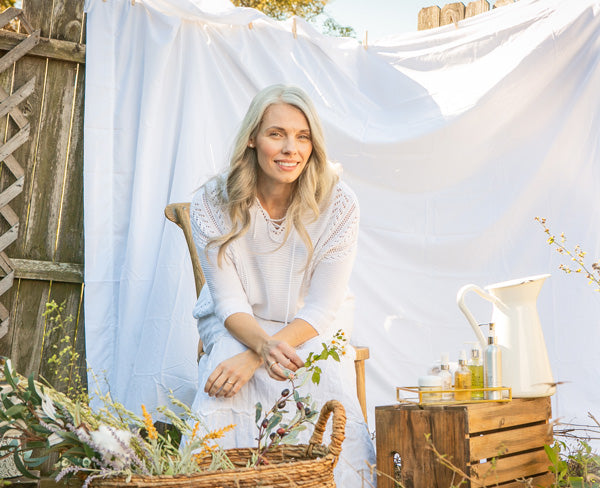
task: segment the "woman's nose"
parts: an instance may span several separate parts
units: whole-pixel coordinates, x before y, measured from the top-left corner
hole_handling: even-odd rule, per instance
[[[296,152],[296,142],[294,138],[289,137],[285,139],[284,144],[284,152],[287,153],[291,153]]]

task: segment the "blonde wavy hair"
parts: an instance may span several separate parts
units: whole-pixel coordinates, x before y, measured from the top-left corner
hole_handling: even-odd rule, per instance
[[[308,251],[307,265],[310,261],[314,250],[313,244],[303,222],[316,220],[320,214],[322,204],[327,201],[335,184],[338,180],[338,175],[333,165],[327,161],[323,130],[315,108],[309,97],[302,89],[294,85],[276,84],[263,89],[254,97],[242,122],[234,143],[228,172],[220,181],[220,201],[226,208],[232,224],[230,232],[210,240],[206,247],[219,246],[218,263],[220,264],[227,247],[234,241],[246,233],[250,225],[250,209],[255,203],[257,196],[257,186],[259,167],[256,151],[248,146],[249,141],[257,136],[266,110],[273,104],[285,103],[295,107],[302,111],[306,118],[309,126],[312,145],[312,152],[303,171],[295,183],[290,204],[286,215],[287,223],[283,244],[288,239],[292,226],[296,229]]]

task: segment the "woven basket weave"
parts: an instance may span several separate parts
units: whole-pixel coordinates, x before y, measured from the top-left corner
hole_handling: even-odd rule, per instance
[[[151,477],[135,476],[127,483],[124,479],[112,478],[94,480],[91,486],[101,488],[149,488],[153,487],[190,488],[248,488],[252,487],[277,488],[297,487],[306,488],[335,488],[333,469],[337,463],[345,433],[346,417],[344,407],[338,401],[332,400],[324,405],[308,445],[280,446],[268,451],[265,456],[270,464],[254,468],[246,468],[247,463],[252,455],[252,449],[240,448],[225,450],[229,458],[237,468],[223,471],[209,471],[187,476],[155,476]],[[328,419],[333,412],[333,427],[330,446],[322,446],[322,439]],[[210,464],[210,458],[206,458],[206,465]]]

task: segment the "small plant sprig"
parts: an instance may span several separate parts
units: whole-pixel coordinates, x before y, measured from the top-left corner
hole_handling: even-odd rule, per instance
[[[554,234],[553,235],[546,224],[548,219],[537,217],[534,219],[543,227],[544,231],[548,236],[547,243],[555,246],[558,253],[568,256],[576,264],[575,268],[564,264],[559,264],[559,268],[567,274],[574,273],[584,274],[589,281],[589,284],[596,286],[595,291],[600,292],[600,259],[588,266],[584,260],[587,253],[581,249],[579,243],[570,251],[566,246],[566,238],[564,233],[561,234],[558,240]]]
[[[65,301],[58,305],[53,299],[45,305],[45,311],[42,315],[46,321],[46,329],[44,335],[44,341],[49,341],[49,337],[56,336],[60,338],[58,342],[52,343],[48,346],[52,354],[47,363],[53,370],[53,384],[59,391],[64,391],[69,398],[80,403],[90,403],[85,382],[80,373],[78,366],[80,355],[74,347],[74,340],[69,333],[73,319],[72,314],[64,317]]]
[[[306,422],[314,423],[319,413],[309,394],[301,396],[299,390],[309,379],[315,384],[319,384],[321,378],[322,370],[316,363],[331,358],[339,362],[341,355],[346,355],[346,342],[345,333],[339,330],[329,344],[322,343],[322,350],[318,354],[310,352],[303,367],[299,369],[294,373],[289,372],[289,388],[285,388],[281,391],[281,395],[270,409],[263,416],[263,407],[259,401],[255,407],[255,420],[258,430],[258,448],[255,464],[268,464],[268,460],[264,457],[268,450],[280,444],[291,444],[295,443],[300,432],[307,429]],[[288,403],[293,404],[294,414],[290,421],[283,422],[283,415],[290,413],[287,409]]]

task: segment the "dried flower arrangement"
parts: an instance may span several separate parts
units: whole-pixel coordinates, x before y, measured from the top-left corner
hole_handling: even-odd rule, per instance
[[[171,395],[170,401],[182,414],[162,405],[158,410],[174,428],[163,435],[158,432],[144,404],[141,418],[110,397],[110,393],[97,394],[102,406],[94,411],[88,406],[86,392],[79,377],[62,393],[49,385],[43,385],[30,376],[27,380],[13,370],[10,360],[2,359],[0,370],[0,437],[7,443],[0,446],[0,457],[12,456],[18,470],[26,477],[36,478],[35,469],[54,456],[55,461],[53,476],[58,482],[76,476],[82,480],[85,488],[95,479],[119,476],[128,480],[133,476],[190,475],[201,472],[236,468],[216,441],[236,426],[230,425],[210,432],[201,419],[186,405]],[[340,331],[331,344],[323,344],[323,351],[308,357],[304,367],[289,376],[290,387],[283,390],[282,395],[261,419],[262,405],[256,404],[256,415],[258,431],[258,448],[247,463],[249,467],[267,464],[266,455],[268,450],[280,444],[293,444],[307,422],[314,423],[318,412],[309,395],[302,396],[298,389],[308,381],[319,382],[321,370],[315,363],[330,358],[339,361],[339,354],[345,354],[345,337]],[[58,370],[72,370],[77,357],[68,341],[62,341],[63,348],[52,356]],[[54,331],[63,327],[62,307],[50,302],[47,306],[47,318]],[[295,411],[292,419],[285,421],[286,405],[293,402]],[[212,459],[208,466],[205,461],[208,455]],[[56,375],[62,382],[65,376]]]

